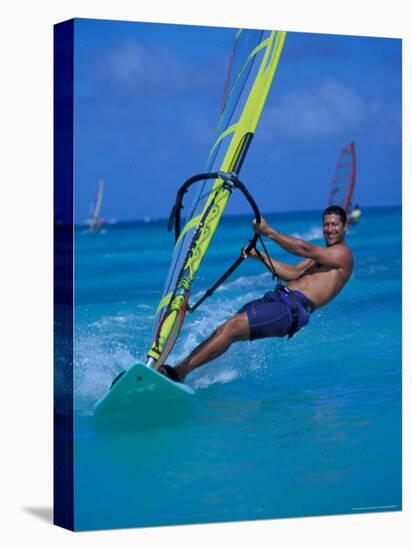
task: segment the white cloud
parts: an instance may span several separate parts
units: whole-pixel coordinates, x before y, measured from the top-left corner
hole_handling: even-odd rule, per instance
[[[130,40],[124,42],[107,54],[101,61],[96,70],[96,76],[113,90],[121,94],[146,95],[152,97],[167,97],[174,94],[179,95],[206,93],[216,90],[215,80],[207,71],[213,71],[213,67],[198,67],[180,59],[174,52],[163,46],[154,46],[148,47],[135,41]]]
[[[105,70],[117,81],[126,81],[139,75],[143,75],[146,66],[150,60],[148,58],[148,52],[144,47],[130,41],[130,42],[125,43],[119,48],[110,52],[102,64]]]
[[[325,79],[316,87],[295,90],[283,96],[276,107],[269,108],[265,117],[273,130],[282,132],[289,137],[307,138],[324,137],[354,130],[362,124],[368,115],[368,108],[366,103],[357,91],[343,83],[332,79]]]

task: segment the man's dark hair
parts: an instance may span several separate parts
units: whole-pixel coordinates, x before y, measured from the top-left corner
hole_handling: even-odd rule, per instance
[[[347,216],[345,210],[341,207],[337,205],[332,205],[327,207],[324,211],[322,216],[323,218],[327,215],[335,214],[339,216],[343,224],[346,224],[347,220]]]

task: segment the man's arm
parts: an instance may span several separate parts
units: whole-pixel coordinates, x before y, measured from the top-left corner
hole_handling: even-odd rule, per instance
[[[272,264],[275,270],[276,275],[281,279],[285,281],[290,281],[298,279],[311,267],[317,263],[311,259],[306,259],[293,266],[290,265],[271,258]]]
[[[305,241],[282,233],[270,227],[263,218],[260,224],[253,222],[253,229],[258,234],[266,236],[275,242],[290,253],[313,260],[317,263],[327,266],[337,268],[343,267],[348,260],[347,256],[349,252],[342,247],[331,247],[327,248],[311,244]]]
[[[270,270],[274,269],[277,276],[281,279],[285,281],[290,281],[295,280],[301,277],[305,272],[307,270],[317,263],[311,259],[306,259],[299,263],[294,266],[281,262],[271,257],[269,257],[264,253],[260,253],[260,257],[253,249],[247,256],[256,259],[262,259],[265,264]]]

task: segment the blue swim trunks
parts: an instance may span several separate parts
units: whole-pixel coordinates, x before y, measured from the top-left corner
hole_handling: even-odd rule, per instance
[[[291,290],[286,287],[279,286],[273,291],[269,291],[261,298],[250,302],[246,304],[240,309],[238,313],[246,312],[249,320],[249,340],[262,339],[260,338],[291,336],[299,330],[309,322],[310,315],[315,309],[315,305],[302,293],[295,290]]]

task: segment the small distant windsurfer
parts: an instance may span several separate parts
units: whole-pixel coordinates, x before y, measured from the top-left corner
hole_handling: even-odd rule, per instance
[[[104,223],[104,219],[103,218],[99,218],[97,219],[93,219],[90,224],[89,229],[91,233],[95,233],[99,232],[102,227]]]
[[[345,243],[345,236],[348,226],[347,216],[343,208],[334,205],[327,207],[323,213],[323,233],[326,246],[318,246],[282,233],[268,225],[263,218],[260,223],[253,221],[253,229],[257,234],[266,236],[287,251],[305,259],[294,266],[283,263],[253,249],[247,257],[261,260],[272,270],[274,269],[278,278],[286,282],[287,286],[279,285],[272,291],[267,292],[262,298],[254,300],[246,304],[233,316],[224,323],[208,338],[198,346],[182,361],[174,368],[165,364],[157,368],[159,372],[178,382],[183,382],[190,372],[223,354],[234,342],[272,337],[292,336],[308,323],[313,311],[327,304],[341,291],[351,276],[353,265],[352,253]],[[246,255],[245,249],[242,253]]]
[[[360,208],[359,204],[356,204],[349,214],[349,220],[348,220],[350,224],[354,224],[358,223],[362,213]]]

